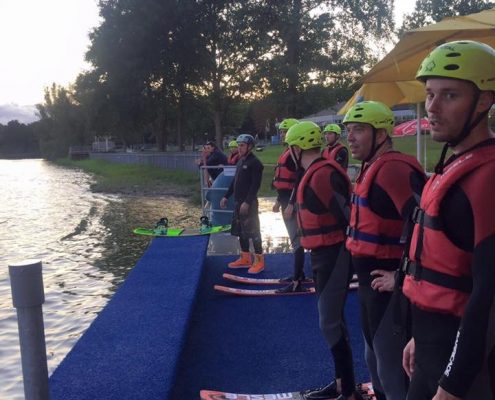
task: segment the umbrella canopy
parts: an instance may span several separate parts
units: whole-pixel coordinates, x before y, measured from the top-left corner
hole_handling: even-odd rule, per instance
[[[417,128],[418,122],[415,118],[415,120],[408,121],[400,124],[394,127],[393,135],[391,135],[395,137],[410,136],[414,136],[417,132]],[[430,126],[429,125],[429,121],[425,118],[421,118],[419,122],[420,124],[420,130],[423,131],[429,130]]]

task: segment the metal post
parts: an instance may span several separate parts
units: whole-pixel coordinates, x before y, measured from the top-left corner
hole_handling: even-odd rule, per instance
[[[421,128],[421,103],[417,103],[416,110],[416,133],[417,131],[416,143],[417,159],[421,164],[423,161],[423,156],[422,154],[423,148],[421,144],[422,139]],[[426,168],[426,165],[423,166]]]
[[[44,300],[44,293],[42,275],[42,261],[29,260],[13,265],[9,265],[9,271],[13,304],[17,311],[24,388],[25,400],[49,400],[48,373],[42,307]]]

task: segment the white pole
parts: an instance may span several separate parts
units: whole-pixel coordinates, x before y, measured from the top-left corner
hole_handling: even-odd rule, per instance
[[[44,301],[44,293],[42,275],[42,261],[30,260],[13,265],[9,265],[9,271],[13,304],[17,311],[18,324],[22,366],[25,400],[49,400],[48,374],[45,339],[42,309],[42,305]]]

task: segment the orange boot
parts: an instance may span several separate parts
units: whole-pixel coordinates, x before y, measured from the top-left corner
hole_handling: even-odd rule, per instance
[[[250,268],[251,266],[251,256],[250,252],[244,252],[242,250],[239,259],[229,263],[228,266],[230,268]]]
[[[264,255],[262,254],[255,254],[255,259],[248,271],[249,274],[257,274],[263,271],[265,266],[264,261]]]

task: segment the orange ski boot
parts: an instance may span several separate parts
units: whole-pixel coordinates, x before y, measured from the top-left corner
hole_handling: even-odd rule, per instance
[[[257,274],[263,271],[265,267],[264,260],[264,255],[262,254],[255,254],[255,259],[248,271],[249,274]]]
[[[229,263],[227,267],[235,269],[238,268],[250,268],[251,266],[251,256],[250,252],[244,252],[242,250],[239,259]]]

